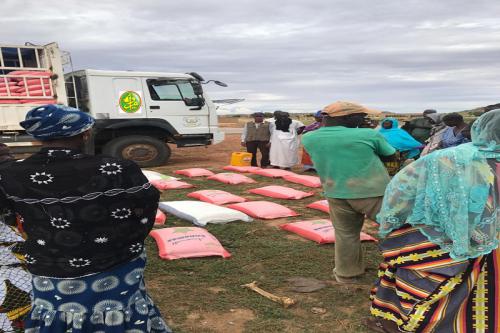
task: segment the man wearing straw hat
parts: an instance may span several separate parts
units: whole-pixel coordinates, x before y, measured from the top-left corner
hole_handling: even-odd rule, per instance
[[[370,128],[359,128],[363,125],[366,116],[381,113],[355,103],[339,101],[329,105],[323,109],[324,119],[324,126],[314,132],[308,133],[303,137],[303,145],[311,157],[315,167],[321,179],[324,191],[329,203],[331,219],[334,226],[336,235],[334,276],[339,283],[356,283],[365,270],[360,238],[360,234],[365,217],[375,220],[376,215],[380,209],[385,189],[390,180],[388,173],[381,159],[390,159],[395,154],[395,150],[380,133]]]

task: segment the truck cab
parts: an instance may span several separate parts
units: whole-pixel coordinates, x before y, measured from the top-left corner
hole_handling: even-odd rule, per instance
[[[66,81],[75,83],[76,98],[72,98],[71,92],[68,88],[70,105],[90,113],[96,120],[93,146],[97,152],[134,160],[142,166],[151,166],[164,164],[170,155],[170,150],[166,142],[182,147],[206,145],[220,143],[224,138],[224,134],[218,131],[216,110],[215,106],[203,91],[201,83],[197,78],[190,74],[147,72],[84,70],[66,74]]]
[[[26,146],[37,147],[37,143],[27,135],[19,125],[28,111],[40,104],[58,103],[72,106],[89,113],[97,120],[93,132],[93,138],[86,149],[88,153],[101,153],[134,161],[142,167],[160,166],[167,162],[171,153],[169,143],[181,147],[216,144],[224,140],[224,134],[218,130],[218,122],[215,105],[201,88],[205,80],[196,73],[176,73],[92,70],[65,71],[64,66],[72,68],[70,55],[60,50],[55,42],[44,46],[27,45],[23,46],[0,45],[0,126],[1,142],[14,146]],[[214,81],[219,85],[226,86],[222,82]]]

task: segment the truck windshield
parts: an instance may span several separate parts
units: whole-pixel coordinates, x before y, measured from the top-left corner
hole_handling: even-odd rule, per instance
[[[184,80],[155,80],[151,79],[147,80],[148,88],[152,100],[178,101],[181,100],[185,101],[192,99],[197,98],[192,85],[190,81]]]

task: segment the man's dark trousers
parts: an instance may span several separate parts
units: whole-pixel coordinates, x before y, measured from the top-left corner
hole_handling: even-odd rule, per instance
[[[257,150],[260,150],[261,156],[262,154],[261,161],[261,167],[266,167],[270,164],[269,159],[269,153],[270,149],[268,146],[269,142],[265,141],[247,141],[246,144],[247,152],[252,153],[252,157],[251,164],[253,166],[258,166],[257,163]]]

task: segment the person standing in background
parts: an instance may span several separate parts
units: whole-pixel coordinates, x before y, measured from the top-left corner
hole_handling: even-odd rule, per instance
[[[429,139],[425,142],[425,146],[420,155],[422,157],[436,150],[441,149],[442,136],[447,127],[443,122],[443,118],[446,114],[439,114],[431,114],[428,116],[431,120],[433,124],[433,128],[431,130]]]
[[[443,122],[448,126],[442,135],[442,148],[447,148],[456,146],[460,145],[464,143],[470,142],[470,139],[466,137],[466,133],[470,133],[469,124],[465,123],[463,118],[460,114],[456,113],[451,113],[443,116]]]
[[[276,168],[281,168],[289,170],[293,166],[299,163],[298,155],[299,143],[299,136],[303,130],[304,124],[301,122],[296,120],[292,120],[287,112],[277,113],[275,122],[271,124],[270,128],[271,130],[271,138],[270,161],[272,166]]]
[[[432,109],[428,109],[423,112],[423,118],[417,118],[413,119],[406,123],[401,128],[406,131],[414,138],[421,143],[424,143],[430,137],[430,133],[433,126],[433,124],[429,118],[429,115],[437,113],[437,111]]]
[[[257,161],[257,150],[260,150],[261,156],[260,167],[265,168],[269,166],[270,139],[271,135],[270,130],[270,124],[264,120],[264,113],[260,112],[253,113],[254,121],[246,122],[241,139],[241,145],[246,148],[248,152],[252,154],[251,166],[258,166]]]
[[[358,128],[365,123],[365,117],[369,114],[379,114],[378,111],[371,110],[354,103],[341,101],[329,105],[323,109],[325,118],[323,122],[324,126],[317,130],[306,134],[302,139],[304,146],[310,155],[322,183],[324,193],[328,200],[330,209],[330,214],[336,234],[334,277],[340,283],[357,283],[365,271],[365,267],[360,238],[360,233],[366,216],[374,221],[380,209],[385,189],[390,180],[388,173],[381,160],[392,160],[396,151],[384,138],[381,134],[370,128]]]
[[[417,141],[409,134],[405,131],[399,128],[397,119],[389,117],[382,120],[381,127],[379,131],[392,146],[402,154],[404,154],[404,159],[413,159],[417,157],[420,153],[420,149],[424,147],[423,144]]]
[[[302,134],[307,134],[305,133],[311,132],[318,129],[322,126],[323,117],[322,110],[318,110],[314,115],[315,122],[309,125],[304,127]],[[309,155],[305,149],[303,147],[301,163],[303,164],[304,171],[315,171],[313,163]]]

